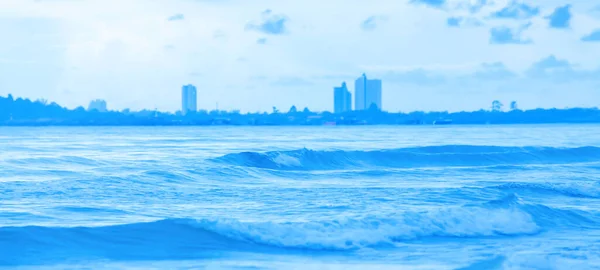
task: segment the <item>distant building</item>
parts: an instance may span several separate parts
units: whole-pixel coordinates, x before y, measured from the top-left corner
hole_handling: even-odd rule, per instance
[[[343,82],[341,86],[342,87],[334,87],[334,113],[341,113],[352,110],[351,103],[351,94],[348,90],[345,82]]]
[[[88,107],[88,111],[92,111],[95,110],[99,112],[107,112],[107,104],[105,100],[98,99],[96,100],[92,100],[89,105]]]
[[[355,110],[366,110],[370,108],[374,104],[378,110],[382,110],[382,81],[378,79],[367,79],[366,75],[364,74],[355,81]]]
[[[190,84],[188,85],[184,85],[182,88],[182,114],[186,114],[189,112],[196,112],[197,110],[197,94],[196,87]]]

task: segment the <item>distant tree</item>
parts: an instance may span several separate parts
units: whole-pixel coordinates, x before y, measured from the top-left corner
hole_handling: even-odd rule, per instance
[[[495,99],[492,103],[492,111],[501,111],[503,106],[503,105],[500,101],[496,100]]]
[[[516,101],[512,101],[510,104],[510,110],[518,110],[518,106]]]
[[[288,113],[297,113],[297,109],[295,105],[294,105],[289,109]]]
[[[14,99],[12,95],[13,94],[8,94],[7,99],[8,97],[8,100],[12,102],[13,100],[14,102]]]
[[[272,108],[272,113],[275,114],[279,113],[279,111],[274,105]]]
[[[306,106],[303,111],[303,113],[310,113],[311,112]]]

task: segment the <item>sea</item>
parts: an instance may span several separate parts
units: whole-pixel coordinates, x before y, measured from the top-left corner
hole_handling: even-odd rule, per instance
[[[0,269],[571,269],[600,269],[600,125],[521,125],[429,126],[315,126],[277,127],[0,127]]]

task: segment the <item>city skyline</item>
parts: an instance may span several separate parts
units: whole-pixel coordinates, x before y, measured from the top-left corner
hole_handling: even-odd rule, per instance
[[[366,75],[364,72],[359,78],[355,80],[354,95],[352,95],[348,89],[345,81],[338,87],[334,87],[332,104],[333,104],[332,110],[329,111],[337,114],[350,111],[357,111],[371,109],[372,105],[378,110],[383,110],[382,105],[382,81],[378,79],[367,79]],[[181,98],[182,100],[181,113],[185,115],[190,112],[197,112],[197,90],[195,86],[191,84],[182,86]],[[353,96],[354,98],[354,109],[352,106]]]
[[[600,10],[599,3],[555,0],[540,2],[529,1],[415,0],[361,2],[333,1],[283,2],[261,0],[250,3],[238,0],[216,1],[152,1],[132,0],[126,2],[89,0],[75,1],[31,1],[7,0],[0,3],[1,28],[5,42],[0,45],[0,94],[48,99],[73,109],[96,98],[106,99],[114,110],[154,108],[173,112],[181,109],[181,99],[173,93],[183,82],[201,86],[203,98],[198,100],[198,108],[213,108],[218,101],[222,110],[267,111],[271,108],[308,107],[320,111],[331,110],[331,87],[342,81],[351,82],[362,72],[385,81],[385,111],[444,111],[477,110],[491,100],[518,101],[523,109],[539,108],[594,107],[600,97]]]
[[[372,106],[367,110],[357,110],[334,113],[327,111],[312,111],[308,108],[300,109],[293,106],[288,110],[280,110],[274,107],[271,113],[264,112],[244,113],[237,111],[202,110],[192,114],[161,112],[157,110],[107,110],[106,100],[93,100],[87,110],[81,106],[71,110],[53,102],[49,104],[48,100],[35,100],[9,95],[5,97],[0,96],[0,125],[5,126],[151,126],[162,125],[167,126],[178,125],[195,126],[218,125],[244,126],[303,125],[406,125],[448,125],[453,124],[464,125],[517,124],[537,124],[596,123],[600,121],[598,108],[585,108],[521,110],[517,101],[511,102],[509,106],[503,106],[502,102],[496,100],[486,109],[474,111],[449,112],[445,111],[431,112],[416,111],[410,112],[391,112],[378,110]],[[346,94],[344,104],[349,104],[350,97]],[[182,89],[194,89],[188,85]],[[343,85],[338,90],[348,89]]]

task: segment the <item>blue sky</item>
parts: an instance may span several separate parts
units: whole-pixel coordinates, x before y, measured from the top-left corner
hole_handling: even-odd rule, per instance
[[[370,77],[383,79],[383,109],[389,111],[438,110],[475,110],[488,107],[495,98],[506,103],[516,100],[522,108],[596,106],[600,100],[600,4],[595,1],[419,0],[359,0],[297,1],[265,0],[1,0],[0,5],[0,94],[49,99],[72,108],[98,98],[106,99],[111,109],[138,109],[147,108],[174,111],[180,108],[180,85],[191,83],[198,87],[199,108],[213,109],[218,101],[220,109],[240,109],[244,111],[270,111],[273,105],[285,111],[292,105],[319,110],[332,110],[332,88],[346,80],[352,89],[354,79],[364,72]]]

